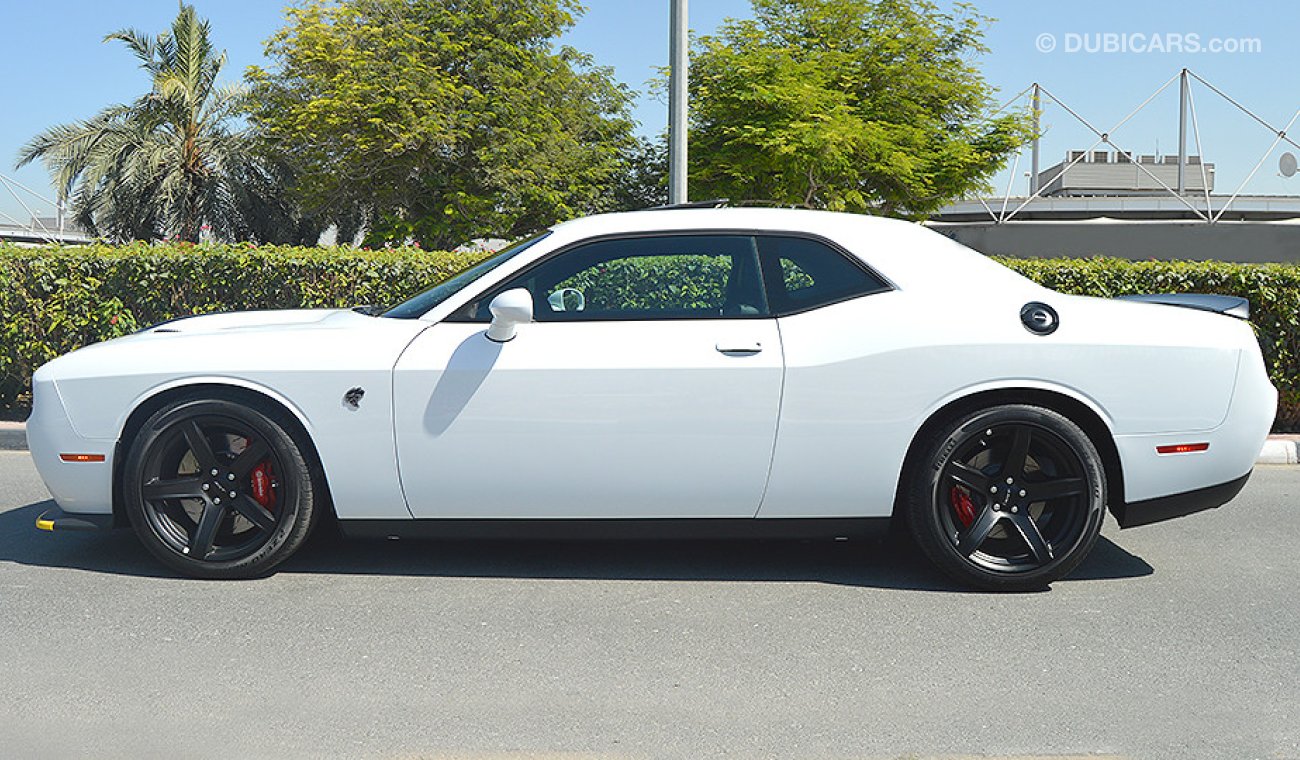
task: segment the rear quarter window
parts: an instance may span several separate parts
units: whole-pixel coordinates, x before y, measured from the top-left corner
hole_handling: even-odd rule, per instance
[[[779,236],[759,237],[760,252],[770,303],[778,315],[794,313],[890,290],[890,285],[855,259],[823,242],[807,238]]]

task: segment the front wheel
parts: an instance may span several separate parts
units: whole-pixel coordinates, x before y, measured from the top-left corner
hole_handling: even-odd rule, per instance
[[[172,568],[188,576],[204,578],[246,578],[264,575],[294,552],[305,540],[319,510],[310,467],[301,447],[273,414],[225,398],[183,399],[158,410],[142,426],[131,445],[124,469],[123,489],[126,511],[135,531],[148,550]]]
[[[1100,533],[1106,498],[1105,476],[1096,447],[1076,424],[1052,410],[1026,405],[1005,405],[970,413],[933,431],[912,470],[905,507],[907,521],[919,547],[939,568],[958,581],[983,589],[1016,591],[1040,589],[1071,572],[1092,549]]]

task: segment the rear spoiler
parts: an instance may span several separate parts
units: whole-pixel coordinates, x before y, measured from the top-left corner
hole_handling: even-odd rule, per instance
[[[1119,296],[1119,300],[1128,300],[1182,307],[1212,312],[1247,320],[1250,315],[1250,304],[1246,298],[1222,295],[1189,293],[1185,294],[1156,294]]]

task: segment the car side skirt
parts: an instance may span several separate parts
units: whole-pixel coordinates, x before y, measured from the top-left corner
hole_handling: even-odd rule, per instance
[[[779,519],[736,518],[628,519],[482,519],[338,520],[343,535],[354,538],[413,538],[455,540],[490,539],[527,540],[688,540],[751,539],[796,540],[807,539],[859,539],[881,537],[888,531],[891,518],[813,518]]]
[[[1137,527],[1167,520],[1218,507],[1234,499],[1250,478],[1253,470],[1239,478],[1214,486],[1152,499],[1124,504],[1112,505],[1111,509],[1121,528]]]

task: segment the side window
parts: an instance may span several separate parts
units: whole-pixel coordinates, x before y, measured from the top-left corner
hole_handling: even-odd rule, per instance
[[[771,307],[778,314],[797,312],[891,289],[884,281],[844,254],[819,241],[798,237],[766,236],[758,239]]]
[[[768,309],[760,278],[757,250],[754,239],[748,236],[712,236],[674,235],[607,240],[579,246],[525,271],[458,315],[471,321],[490,321],[487,305],[496,294],[514,288],[525,288],[533,295],[535,321],[563,321],[715,318],[767,315]]]

